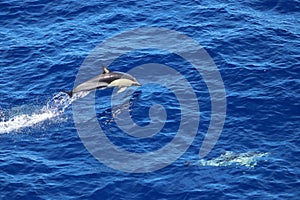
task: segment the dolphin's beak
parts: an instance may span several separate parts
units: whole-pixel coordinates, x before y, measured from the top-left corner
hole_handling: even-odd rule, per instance
[[[137,86],[141,86],[143,85],[138,82],[135,82],[134,85]]]

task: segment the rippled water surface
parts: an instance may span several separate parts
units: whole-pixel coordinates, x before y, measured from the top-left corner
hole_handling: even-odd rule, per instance
[[[299,199],[300,171],[299,145],[300,121],[299,103],[300,85],[299,79],[300,65],[300,4],[299,0],[235,1],[231,0],[175,1],[75,1],[5,0],[0,2],[0,170],[0,199]],[[226,116],[223,130],[214,147],[204,158],[199,158],[199,151],[212,117],[210,93],[207,84],[195,69],[192,63],[173,53],[156,49],[143,49],[144,43],[139,48],[120,56],[109,65],[110,70],[126,72],[138,66],[151,63],[165,64],[178,72],[187,80],[196,96],[200,112],[195,113],[193,104],[189,104],[182,110],[180,102],[171,90],[179,86],[181,93],[187,92],[185,102],[190,102],[188,89],[182,85],[183,79],[158,71],[139,77],[144,86],[135,88],[131,96],[129,89],[119,96],[115,109],[110,108],[112,89],[100,90],[88,95],[95,95],[94,117],[73,116],[77,109],[71,106],[81,97],[71,98],[61,91],[71,90],[81,66],[97,45],[125,31],[137,30],[141,28],[153,27],[176,31],[197,41],[213,59],[223,80],[226,93]],[[94,120],[98,121],[111,143],[126,151],[141,154],[156,151],[165,147],[175,138],[180,125],[182,112],[193,116],[199,116],[199,126],[191,144],[181,156],[169,165],[148,173],[131,173],[115,169],[98,160],[91,151],[87,149],[78,130],[78,119],[83,126]],[[138,138],[124,132],[118,126],[117,119],[126,111],[131,114],[135,123],[150,129],[151,120],[165,121],[165,126],[151,137]],[[95,63],[83,73],[87,76],[101,71],[101,63]],[[125,157],[120,167],[125,168],[133,164]],[[180,51],[187,52],[191,50],[189,44],[180,46]],[[115,46],[105,50],[110,55],[116,55]],[[159,113],[149,108],[157,104]],[[192,124],[193,119],[189,119],[182,124]],[[98,132],[88,127],[92,136]],[[125,38],[122,44],[132,44]],[[150,160],[155,166],[160,160]],[[89,109],[89,105],[84,105],[81,110]],[[146,80],[156,82],[147,84]],[[105,146],[100,142],[97,147]],[[104,155],[111,152],[100,152]]]

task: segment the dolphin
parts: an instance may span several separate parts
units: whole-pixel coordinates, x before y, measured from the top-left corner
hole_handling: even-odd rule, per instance
[[[118,87],[119,89],[117,93],[120,93],[126,90],[127,87],[132,86],[141,86],[141,85],[134,77],[129,74],[121,72],[116,71],[114,72],[109,70],[107,67],[103,66],[103,73],[87,81],[82,83],[76,87],[71,91],[64,92],[66,93],[71,97],[76,93],[85,91],[89,91],[97,89],[104,89],[114,87]]]

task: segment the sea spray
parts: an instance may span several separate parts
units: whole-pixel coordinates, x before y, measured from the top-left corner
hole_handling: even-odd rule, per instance
[[[228,151],[216,158],[214,158],[210,160],[201,159],[199,162],[199,165],[202,166],[212,166],[216,167],[223,166],[233,166],[231,165],[238,166],[245,166],[251,168],[255,167],[259,161],[263,158],[265,158],[271,153],[254,152],[236,153]]]
[[[18,131],[22,129],[22,128],[31,127],[35,125],[56,117],[64,113],[66,108],[68,108],[71,104],[77,98],[69,98],[69,96],[65,93],[61,92],[56,94],[39,110],[34,111],[30,114],[23,114],[21,113],[15,116],[11,117],[6,117],[1,115],[0,126],[0,134],[7,133],[9,133],[13,131]],[[5,112],[1,111],[2,115]]]

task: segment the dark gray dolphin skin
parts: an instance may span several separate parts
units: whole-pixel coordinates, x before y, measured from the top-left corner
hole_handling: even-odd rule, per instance
[[[132,76],[126,73],[120,72],[114,72],[110,71],[107,67],[103,66],[103,73],[85,82],[84,82],[76,87],[71,91],[67,92],[64,93],[66,93],[71,97],[76,93],[84,91],[89,91],[97,89],[103,89],[113,87],[118,87],[120,88],[117,93],[119,93],[125,91],[127,87],[132,86],[141,86],[141,84]]]

